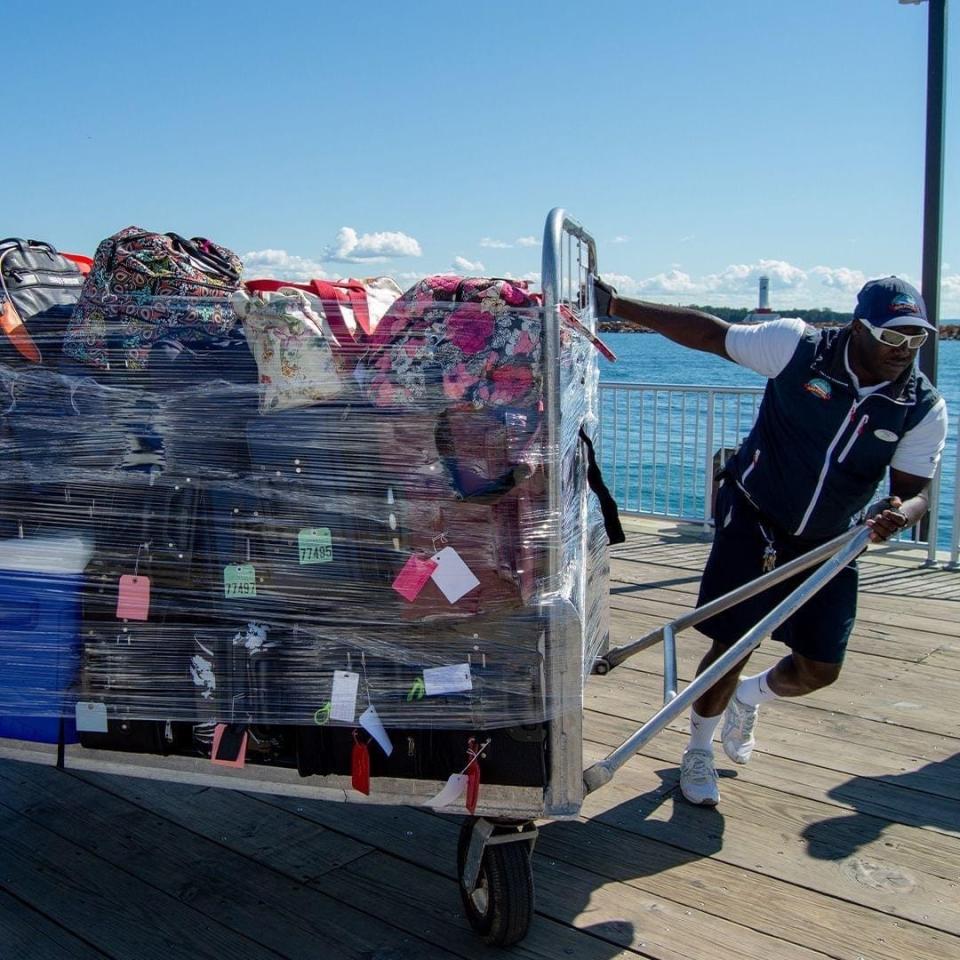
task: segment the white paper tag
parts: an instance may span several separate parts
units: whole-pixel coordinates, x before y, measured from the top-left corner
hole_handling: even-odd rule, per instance
[[[469,663],[463,663],[454,665],[423,669],[423,677],[426,696],[468,691],[472,690],[472,678]]]
[[[374,738],[387,756],[391,755],[393,750],[393,746],[389,736],[380,719],[374,707],[370,705],[359,718],[360,726]]]
[[[358,673],[346,671],[335,671],[331,696],[331,702],[330,719],[344,722],[353,723],[355,719],[359,681],[360,677]]]
[[[75,709],[76,727],[79,732],[108,733],[107,711],[106,704],[94,702],[77,702]]]
[[[432,560],[437,564],[437,569],[433,571],[432,578],[450,603],[455,603],[478,585],[480,582],[453,547],[446,547],[433,556]]]
[[[453,774],[448,779],[441,791],[434,797],[426,801],[424,805],[435,807],[441,807],[452,806],[463,796],[467,788],[468,778],[465,774]]]

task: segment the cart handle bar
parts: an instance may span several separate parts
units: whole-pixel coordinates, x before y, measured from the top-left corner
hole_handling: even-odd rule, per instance
[[[650,740],[759,645],[762,639],[778,627],[804,603],[834,577],[867,547],[871,530],[864,525],[847,532],[776,570],[674,621],[655,633],[666,633],[671,640],[674,633],[763,590],[793,573],[811,566],[829,555],[827,561],[777,605],[680,693],[673,696],[667,691],[664,704],[652,718],[604,759],[585,769],[583,778],[584,794],[589,793],[609,782],[615,773],[636,751]],[[638,649],[643,638],[619,649],[633,648],[616,661],[620,662]],[[665,658],[672,655],[674,675],[676,668],[675,651],[665,649]]]
[[[664,626],[658,627],[641,637],[608,651],[595,660],[592,672],[603,676],[632,656],[663,640],[665,632],[669,631],[675,634],[726,610],[744,600],[749,599],[790,577],[807,569],[834,555],[866,528],[854,528],[794,559],[785,564],[702,606],[686,613]],[[867,536],[861,536],[865,543]]]

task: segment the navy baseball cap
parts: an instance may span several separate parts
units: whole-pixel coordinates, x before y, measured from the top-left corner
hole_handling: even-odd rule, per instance
[[[924,302],[920,294],[912,285],[894,276],[868,281],[857,295],[857,303],[854,313],[854,318],[867,320],[871,325],[879,327],[918,326],[936,332],[936,328],[928,321]]]

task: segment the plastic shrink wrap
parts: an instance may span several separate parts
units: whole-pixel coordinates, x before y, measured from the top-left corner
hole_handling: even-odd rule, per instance
[[[41,365],[0,354],[0,736],[132,751],[202,756],[297,767],[302,775],[348,771],[357,742],[370,748],[372,773],[443,779],[461,766],[469,738],[489,739],[488,762],[517,784],[544,783],[544,726],[562,706],[544,671],[544,656],[560,637],[581,680],[607,637],[607,543],[597,502],[588,489],[580,426],[592,433],[598,377],[595,348],[572,328],[561,327],[559,396],[544,394],[544,323],[540,301],[520,283],[434,276],[404,294],[382,279],[357,289],[253,284],[210,297],[136,295],[120,310],[77,310],[61,350],[63,314]],[[548,444],[544,415],[550,403],[559,406],[558,442]],[[560,474],[562,500],[550,509],[547,477]]]

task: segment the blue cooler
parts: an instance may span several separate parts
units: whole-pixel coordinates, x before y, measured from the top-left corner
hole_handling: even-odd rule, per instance
[[[66,716],[64,727],[66,742],[77,743],[71,690],[78,674],[80,663],[80,610],[83,572],[92,554],[92,544],[82,537],[49,537],[0,541],[0,737],[51,743],[59,742],[61,716]]]

